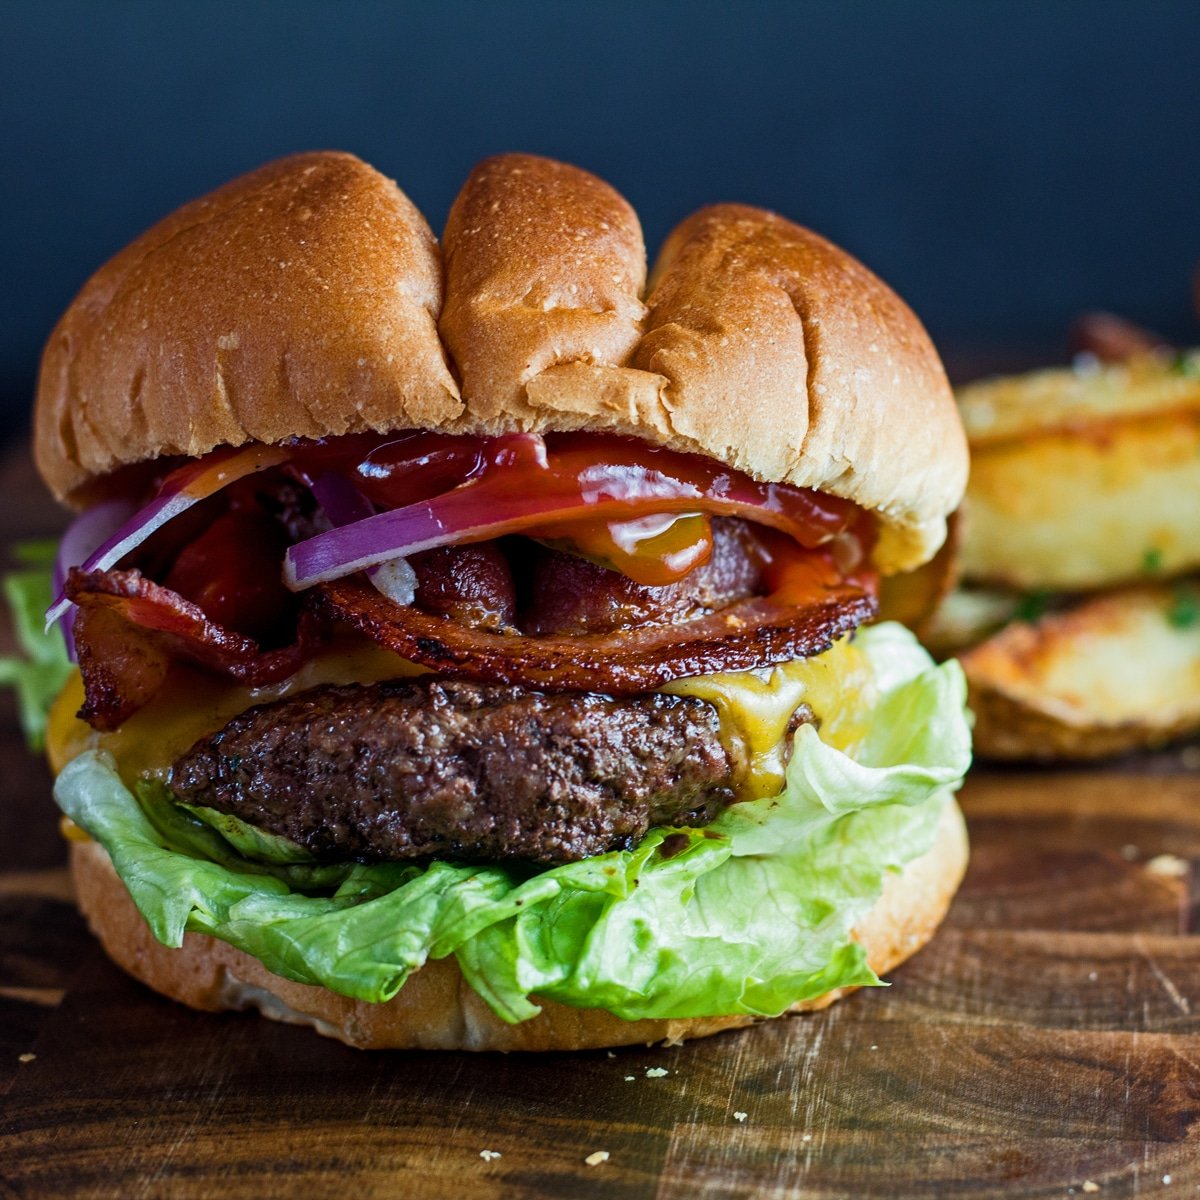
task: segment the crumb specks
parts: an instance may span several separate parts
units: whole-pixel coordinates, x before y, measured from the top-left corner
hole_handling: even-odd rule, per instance
[[[1178,878],[1186,876],[1188,869],[1188,863],[1184,859],[1172,854],[1164,853],[1151,858],[1145,865],[1145,870],[1151,874],[1165,877]]]

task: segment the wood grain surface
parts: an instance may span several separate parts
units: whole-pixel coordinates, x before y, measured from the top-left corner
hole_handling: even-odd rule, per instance
[[[676,1047],[540,1056],[365,1053],[249,1015],[207,1016],[176,1007],[129,980],[104,959],[73,910],[47,770],[25,752],[6,699],[0,721],[0,1197],[356,1197],[581,1197],[678,1200],[700,1197],[1194,1196],[1200,1189],[1200,960],[1194,866],[1200,859],[1200,746],[1122,762],[1099,772],[973,773],[962,795],[974,846],[969,874],[942,933],[883,989],[862,992],[824,1012]],[[0,541],[53,531],[59,523],[25,465],[11,456],[0,469]]]

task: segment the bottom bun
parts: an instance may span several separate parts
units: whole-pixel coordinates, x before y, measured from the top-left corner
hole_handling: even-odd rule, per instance
[[[453,958],[431,961],[414,974],[392,1000],[379,1004],[354,1000],[320,987],[297,983],[271,973],[256,959],[215,938],[189,933],[178,950],[163,946],[153,937],[102,847],[94,842],[71,842],[71,861],[79,906],[110,957],[130,974],[164,995],[200,1010],[215,1011],[255,1008],[271,1019],[311,1026],[321,1033],[360,1048],[531,1051],[578,1050],[640,1043],[677,1042],[751,1024],[760,1018],[744,1015],[675,1019],[623,1020],[607,1012],[542,1001],[540,1015],[513,1026],[499,1019],[467,984]],[[968,844],[961,814],[954,800],[948,799],[932,849],[886,880],[882,896],[853,931],[879,975],[901,963],[927,942],[942,919],[965,870]],[[847,987],[795,1005],[792,1012],[819,1010],[853,989]]]

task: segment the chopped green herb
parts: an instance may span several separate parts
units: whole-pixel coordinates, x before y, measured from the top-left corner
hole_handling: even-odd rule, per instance
[[[1200,624],[1200,594],[1196,590],[1179,587],[1175,591],[1170,608],[1167,613],[1167,620],[1174,627],[1181,630],[1191,629]]]
[[[1160,571],[1163,566],[1164,558],[1163,551],[1157,547],[1148,547],[1143,553],[1142,564],[1143,570],[1147,572],[1154,573]]]
[[[1193,379],[1200,379],[1200,351],[1192,349],[1180,351],[1176,354],[1171,364],[1171,372]]]
[[[1031,623],[1037,620],[1047,612],[1053,595],[1048,591],[1039,589],[1023,596],[1013,611],[1013,619]]]

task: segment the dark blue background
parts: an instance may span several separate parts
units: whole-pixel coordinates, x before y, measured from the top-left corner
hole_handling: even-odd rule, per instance
[[[437,229],[470,164],[490,152],[520,148],[570,159],[608,178],[639,208],[652,247],[681,216],[705,202],[734,198],[773,207],[828,234],[864,259],[905,295],[948,349],[1008,343],[1059,350],[1067,323],[1087,306],[1120,310],[1182,341],[1200,338],[1189,296],[1189,274],[1200,257],[1200,3],[964,0],[821,3],[435,3],[9,2],[0,14],[1,229],[0,414],[11,428],[29,403],[39,347],[55,318],[90,271],[144,227],[177,204],[271,157],[310,147],[350,148],[399,180]]]

